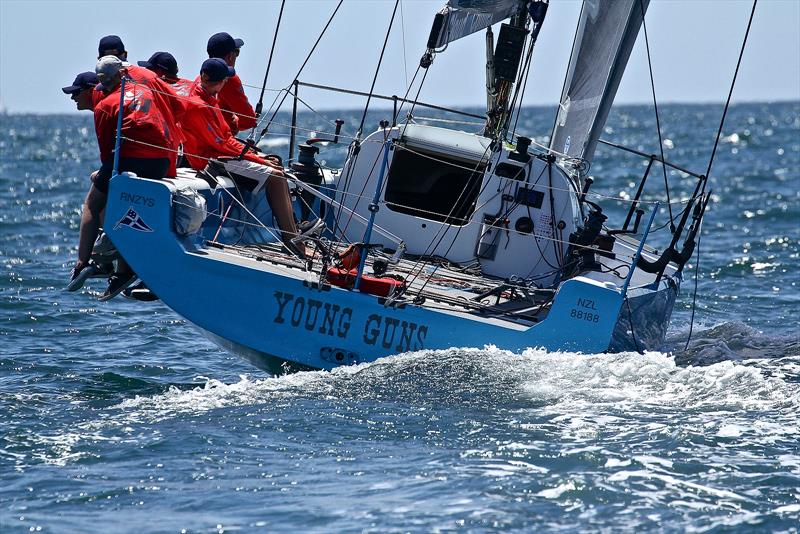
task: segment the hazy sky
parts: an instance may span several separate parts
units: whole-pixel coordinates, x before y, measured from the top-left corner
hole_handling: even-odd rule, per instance
[[[183,77],[194,78],[204,58],[208,36],[222,30],[246,41],[236,69],[246,84],[261,86],[280,1],[68,1],[0,0],[0,100],[12,112],[71,112],[75,106],[59,88],[70,84],[78,72],[94,69],[99,37],[109,34],[121,35],[132,61],[147,59],[153,51],[164,50],[175,54]],[[726,96],[751,6],[751,0],[651,0],[647,20],[657,93],[660,102],[721,102]],[[800,0],[760,0],[733,101],[800,99]],[[394,1],[372,0],[346,0],[301,80],[368,91]],[[536,48],[525,104],[555,105],[560,94],[580,6],[578,0],[553,0]],[[484,41],[482,32],[454,43],[435,59],[420,99],[444,105],[484,105]],[[446,0],[402,0],[402,15],[397,17],[376,89],[381,93],[402,95],[423,51],[433,16]],[[334,7],[334,0],[289,0],[286,7],[268,85],[273,88],[288,85]],[[618,94],[617,102],[651,102],[644,43],[641,33]],[[361,107],[364,101],[355,97],[305,90],[309,103],[321,109]],[[247,89],[252,102],[258,99],[258,89]]]

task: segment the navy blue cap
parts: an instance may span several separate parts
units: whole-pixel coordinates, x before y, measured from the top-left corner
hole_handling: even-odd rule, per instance
[[[120,37],[113,35],[109,35],[100,39],[98,47],[98,57],[101,57],[107,55],[106,51],[111,50],[115,50],[121,53],[125,51],[125,47]]]
[[[160,68],[166,71],[175,77],[178,73],[178,67],[177,62],[173,55],[167,52],[156,52],[146,61],[139,61],[137,65],[152,70],[155,68]]]
[[[95,72],[84,72],[77,75],[72,85],[67,87],[63,87],[62,90],[65,94],[69,94],[73,95],[87,89],[92,88],[99,84],[99,79]]]
[[[208,75],[210,80],[216,82],[231,77],[235,75],[235,70],[233,67],[229,67],[225,61],[219,58],[210,58],[205,60],[201,67],[200,72]]]
[[[240,39],[235,39],[229,34],[225,32],[221,32],[211,36],[208,41],[207,50],[209,57],[214,58],[214,57],[221,58],[231,52],[238,49],[244,45],[244,41]]]

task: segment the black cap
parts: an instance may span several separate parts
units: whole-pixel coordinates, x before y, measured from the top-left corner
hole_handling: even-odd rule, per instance
[[[109,35],[100,39],[98,47],[98,57],[101,57],[107,55],[106,51],[111,50],[115,50],[119,53],[125,52],[125,47],[120,37],[113,35]]]
[[[216,82],[231,77],[235,75],[235,70],[233,67],[229,67],[225,61],[219,58],[209,58],[202,64],[200,72],[208,75],[210,80]]]
[[[177,62],[173,55],[167,52],[156,52],[146,61],[139,61],[137,65],[152,70],[155,68],[161,68],[171,75],[177,76],[178,72],[178,67]]]
[[[244,41],[240,39],[235,39],[229,34],[225,32],[221,32],[213,35],[208,39],[207,50],[209,57],[214,58],[214,57],[221,58],[231,52],[243,46],[244,45]]]
[[[62,90],[65,94],[73,95],[87,89],[95,87],[100,82],[95,72],[84,72],[77,75],[72,85],[67,87],[63,87]]]

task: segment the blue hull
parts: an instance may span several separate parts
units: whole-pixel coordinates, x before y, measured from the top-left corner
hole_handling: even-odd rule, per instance
[[[201,236],[180,237],[173,231],[172,198],[175,186],[169,182],[141,179],[122,174],[112,180],[106,214],[108,235],[144,282],[172,309],[205,331],[218,343],[272,373],[305,369],[330,369],[341,365],[372,361],[380,357],[414,350],[493,346],[518,352],[530,347],[590,353],[607,351],[619,322],[623,299],[619,290],[579,276],[561,284],[548,315],[540,322],[530,325],[467,313],[457,308],[419,306],[410,303],[388,308],[379,297],[319,283],[318,275],[204,246]],[[131,209],[149,231],[116,222],[131,216]]]

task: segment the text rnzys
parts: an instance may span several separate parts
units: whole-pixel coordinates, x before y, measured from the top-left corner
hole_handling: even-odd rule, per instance
[[[280,291],[274,291],[278,308],[273,322],[338,338],[347,338],[351,331],[353,314],[352,308],[295,295]],[[385,349],[401,352],[423,349],[429,326],[371,313],[363,323],[362,342],[371,346],[379,345]]]

